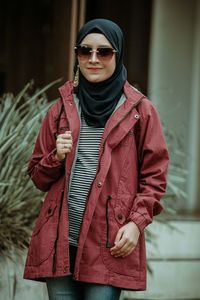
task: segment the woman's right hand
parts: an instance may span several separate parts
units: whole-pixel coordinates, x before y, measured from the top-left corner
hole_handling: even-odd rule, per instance
[[[57,136],[56,144],[56,148],[57,152],[56,151],[55,157],[56,159],[61,161],[65,159],[65,154],[71,152],[73,143],[71,132],[72,131],[66,131],[66,132]]]

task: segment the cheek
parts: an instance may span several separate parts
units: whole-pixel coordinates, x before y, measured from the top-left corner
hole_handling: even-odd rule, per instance
[[[105,69],[108,77],[111,77],[114,72],[116,67],[116,63],[115,60],[113,60],[108,64],[107,65]]]
[[[110,68],[110,69],[112,73],[113,74],[116,68],[116,64],[115,60],[114,60],[111,65]]]
[[[111,77],[115,70],[116,66],[115,56],[111,61],[110,61],[103,64],[102,62],[102,65],[100,61],[100,65],[101,64],[103,68],[99,78],[98,80],[102,81],[107,79]],[[86,62],[78,60],[79,68],[82,74],[86,79],[90,81],[91,79],[91,75],[88,73],[87,68],[88,63],[86,60]]]
[[[87,76],[87,70],[84,63],[79,61],[79,69],[83,76],[87,79],[88,79]]]

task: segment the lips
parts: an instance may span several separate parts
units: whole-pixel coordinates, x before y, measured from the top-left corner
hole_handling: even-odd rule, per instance
[[[102,69],[100,68],[88,68],[89,71],[94,72],[98,72]]]

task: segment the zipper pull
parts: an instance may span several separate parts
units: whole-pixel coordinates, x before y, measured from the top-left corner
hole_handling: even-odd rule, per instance
[[[111,245],[109,241],[107,239],[106,244],[106,248],[111,248]]]

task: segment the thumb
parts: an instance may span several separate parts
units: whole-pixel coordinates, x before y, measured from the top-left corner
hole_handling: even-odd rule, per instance
[[[123,230],[121,229],[123,228],[119,229],[115,239],[115,242],[113,243],[117,244],[121,239],[123,235]]]

